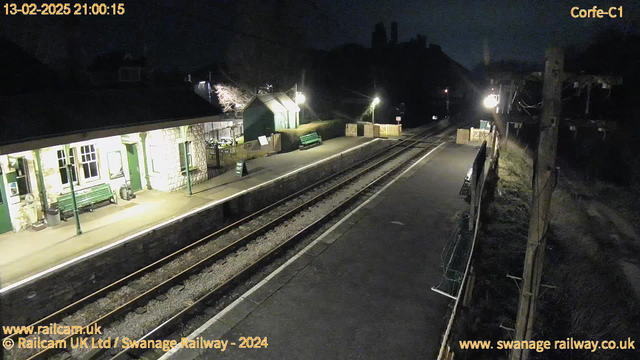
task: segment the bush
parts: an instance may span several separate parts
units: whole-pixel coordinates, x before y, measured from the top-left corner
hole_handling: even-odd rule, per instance
[[[345,122],[342,120],[327,120],[325,121],[319,121],[301,125],[296,129],[284,129],[277,132],[281,134],[282,148],[282,152],[287,152],[297,150],[300,144],[300,136],[301,136],[315,132],[322,137],[323,140],[344,136],[345,130]]]

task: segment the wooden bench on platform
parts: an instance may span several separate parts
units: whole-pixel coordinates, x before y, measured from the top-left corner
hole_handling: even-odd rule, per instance
[[[74,191],[76,199],[77,208],[80,209],[89,206],[91,212],[96,204],[103,201],[109,200],[117,204],[117,195],[111,189],[110,184],[104,183],[83,189]],[[70,192],[59,196],[58,199],[58,207],[60,214],[62,220],[66,220],[67,216],[64,213],[73,212],[73,200]]]

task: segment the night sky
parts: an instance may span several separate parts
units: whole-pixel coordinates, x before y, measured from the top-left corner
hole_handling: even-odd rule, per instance
[[[374,23],[383,21],[389,34],[390,21],[397,21],[399,41],[406,41],[420,33],[427,36],[427,42],[440,44],[444,52],[466,67],[471,68],[482,61],[483,43],[486,39],[492,60],[515,59],[536,62],[542,62],[545,47],[551,45],[576,45],[581,49],[601,29],[612,27],[625,31],[637,28],[640,6],[638,1],[618,0],[614,3],[601,1],[599,7],[624,6],[624,19],[574,19],[569,15],[572,6],[590,7],[595,3],[572,0],[537,1],[524,4],[509,0],[480,1],[370,0],[331,1],[311,0],[300,0],[287,7],[292,22],[305,36],[307,46],[327,50],[347,42],[370,46]],[[139,0],[134,2],[125,1],[127,12],[125,16],[96,18],[82,17],[74,24],[65,23],[61,17],[48,17],[2,16],[1,32],[30,50],[53,62],[62,52],[64,40],[75,28],[80,31],[83,61],[88,62],[98,54],[115,50],[124,50],[140,54],[146,49],[151,65],[159,68],[176,66],[183,70],[192,70],[212,62],[225,60],[225,51],[233,37],[232,29],[238,16],[244,16],[236,0],[194,1],[163,0],[157,1]]]
[[[596,1],[589,2],[572,0],[534,1],[527,2],[510,0],[474,1],[451,0],[445,1],[411,0],[398,1],[380,0],[352,0],[318,3],[319,8],[326,14],[333,14],[337,28],[319,44],[323,47],[337,45],[344,39],[369,45],[373,23],[384,21],[388,34],[390,21],[398,21],[399,41],[407,40],[419,33],[426,35],[428,43],[440,43],[444,52],[469,69],[482,61],[483,39],[487,39],[492,60],[513,59],[542,62],[545,47],[553,44],[563,46],[573,44],[584,46],[598,30],[611,26],[621,28],[628,27],[633,18],[637,22],[640,11],[640,1],[622,1],[610,2]],[[614,19],[575,19],[570,16],[570,9],[574,6],[592,6],[599,3],[599,7],[623,6],[624,20]]]

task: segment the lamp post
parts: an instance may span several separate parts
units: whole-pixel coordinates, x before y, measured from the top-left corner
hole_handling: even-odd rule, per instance
[[[375,124],[375,109],[376,105],[380,103],[380,101],[379,97],[375,97],[373,101],[371,107],[372,105],[372,124]]]
[[[74,213],[76,228],[76,234],[81,236],[82,232],[81,227],[79,219],[79,214],[76,197],[75,195],[73,173],[73,165],[70,161],[70,148],[68,144],[64,145],[67,177],[68,181],[70,185],[70,190],[72,201]]]
[[[449,114],[449,91],[448,86],[446,89],[445,87],[444,93],[446,97],[446,112],[448,116]]]
[[[295,103],[299,106],[305,103],[306,99],[305,95],[300,92],[296,92]],[[302,119],[300,110],[299,108],[298,116],[298,120],[296,123],[296,129],[300,124]]]

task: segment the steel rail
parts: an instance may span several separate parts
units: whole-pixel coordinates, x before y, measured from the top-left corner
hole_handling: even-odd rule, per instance
[[[336,206],[326,214],[322,216],[274,248],[254,262],[243,269],[230,278],[177,313],[150,332],[141,337],[138,341],[145,340],[151,340],[162,336],[167,330],[180,323],[186,317],[190,314],[196,312],[198,308],[203,306],[222,297],[225,290],[231,287],[236,283],[251,276],[261,268],[263,264],[268,264],[269,260],[282,251],[293,246],[314,230],[321,226],[329,219],[338,213],[359,198],[370,193],[376,185],[384,179],[400,171],[403,167],[408,166],[418,159],[426,152],[436,147],[439,142],[434,142],[410,158],[394,167],[378,177],[361,189]],[[121,351],[111,358],[112,360],[125,358],[125,355],[133,355],[137,358],[136,354],[145,349],[136,349],[130,348]]]
[[[392,149],[404,144],[412,139],[421,135],[425,132],[430,130],[434,127],[433,125],[426,128],[422,131],[405,139],[400,139],[398,143],[379,151],[357,163],[351,168],[345,169],[324,178],[300,190],[232,223],[168,255],[144,267],[109,284],[45,317],[38,320],[26,327],[35,327],[54,322],[77,310],[84,305],[101,297],[109,291],[114,291],[127,283],[136,279],[160,267],[174,259],[180,255],[205,244],[212,238],[217,237],[238,227],[308,191],[313,189],[333,179],[353,170],[353,167],[358,167]],[[28,334],[10,334],[1,339],[15,339],[28,336]]]
[[[358,165],[387,152],[392,148],[411,142],[412,145],[404,147],[361,170],[354,175],[333,186],[307,201],[237,240],[185,269],[177,274],[121,305],[82,328],[87,329],[95,325],[105,326],[116,320],[118,316],[137,306],[166,291],[180,281],[223,258],[252,240],[276,227],[285,220],[293,216],[326,197],[375,168],[409,149],[423,139],[432,136],[440,131],[432,132],[426,135],[422,135],[431,129],[430,127],[415,135],[377,153],[358,163]],[[299,195],[320,184],[326,182],[345,171],[343,170],[281,200],[199,240],[178,251],[182,254],[185,249],[194,249],[195,245],[236,227],[250,217],[254,218],[266,211],[281,203],[286,199],[290,199],[295,195]],[[28,359],[39,359],[65,350],[49,348],[40,351]],[[174,253],[118,281],[119,283],[125,279],[131,280],[131,276],[143,270],[151,271],[149,267],[153,266],[158,267],[162,265],[157,263],[164,260],[163,265],[168,257],[174,258]],[[67,343],[73,338],[80,336],[82,334],[74,334],[63,338]],[[98,291],[104,293],[106,288],[113,289],[114,283]],[[81,304],[71,304],[77,306],[90,301],[86,300]],[[419,136],[422,137],[418,140],[410,140]],[[87,297],[95,297],[93,293]]]

